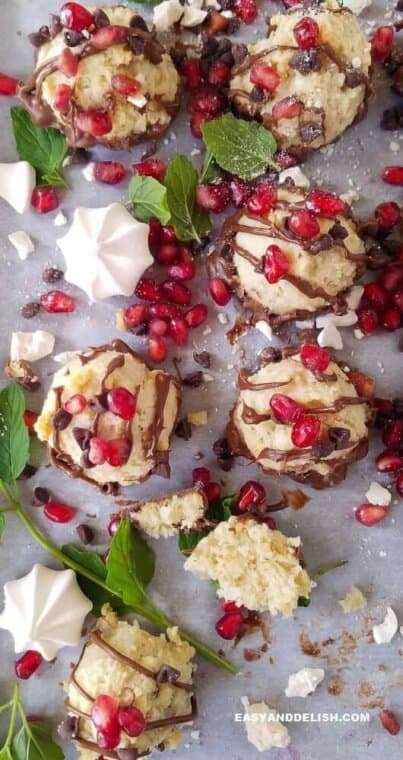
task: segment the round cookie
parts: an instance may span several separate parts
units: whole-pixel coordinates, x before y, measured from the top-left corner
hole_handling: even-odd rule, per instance
[[[65,17],[62,10],[61,17],[53,16],[51,27],[44,27],[30,38],[36,46],[35,68],[29,80],[19,88],[19,97],[29,112],[34,123],[40,126],[53,126],[63,131],[71,147],[88,147],[95,144],[101,144],[114,149],[127,149],[141,141],[159,138],[167,129],[179,106],[180,79],[170,56],[157,39],[154,31],[149,31],[145,21],[132,10],[122,6],[106,7],[88,9],[93,19],[89,27],[77,32],[62,26]]]
[[[345,478],[348,464],[366,456],[368,449],[368,426],[372,418],[371,401],[373,386],[371,381],[355,371],[349,374],[344,364],[342,368],[331,359],[325,371],[314,371],[305,366],[299,352],[282,357],[273,352],[257,371],[241,370],[239,377],[239,396],[230,417],[227,433],[230,447],[235,454],[244,456],[258,464],[265,472],[276,475],[287,475],[296,480],[320,489],[335,486]],[[322,358],[331,356],[325,350],[315,348]],[[358,380],[366,379],[366,387],[360,388]]]
[[[176,423],[180,401],[180,392],[174,378],[161,370],[151,370],[141,357],[119,339],[108,345],[104,345],[73,357],[55,374],[41,414],[35,426],[38,437],[48,445],[51,462],[72,477],[81,478],[107,493],[116,492],[120,486],[127,486],[143,482],[154,472],[169,477],[169,449],[170,437]],[[116,412],[121,410],[113,405],[120,402],[119,395],[123,397],[123,417]],[[119,389],[117,400],[111,401],[109,391]]]
[[[237,113],[260,120],[276,137],[279,149],[292,151],[300,155],[333,142],[342,135],[347,128],[365,114],[371,62],[370,45],[355,15],[347,8],[313,1],[299,5],[285,13],[271,16],[267,39],[250,45],[245,59],[234,67],[229,96]],[[310,47],[309,36],[304,34],[308,47],[304,49],[298,46],[293,30],[302,19],[314,20],[320,32]]]
[[[208,259],[208,269],[211,276],[217,276],[224,279],[246,309],[252,313],[252,323],[263,319],[274,325],[294,319],[308,319],[320,312],[332,309],[338,313],[348,310],[343,293],[362,275],[365,268],[365,248],[348,206],[335,196],[330,196],[322,191],[309,191],[286,182],[276,187],[276,198],[270,211],[260,216],[254,215],[245,207],[224,222],[218,246]],[[343,212],[328,217],[322,212],[314,215],[318,233],[309,239],[300,237],[290,229],[289,222],[293,212],[310,212],[310,219],[318,196],[326,201],[330,197],[331,204],[336,203]],[[280,249],[280,258],[285,256],[285,264],[279,272],[267,273],[266,256],[276,248]]]

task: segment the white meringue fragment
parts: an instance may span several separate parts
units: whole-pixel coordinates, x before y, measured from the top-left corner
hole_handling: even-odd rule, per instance
[[[177,0],[164,0],[155,7],[153,11],[153,22],[157,32],[161,32],[168,31],[181,17],[183,15],[184,9],[183,5]]]
[[[367,499],[369,503],[376,505],[387,506],[391,503],[392,496],[389,490],[380,484],[374,481],[372,481],[369,488],[365,494]]]
[[[316,322],[316,326],[318,329],[322,329],[330,325],[337,327],[346,327],[351,326],[357,323],[357,316],[355,311],[348,311],[344,314],[339,315],[332,313],[327,314],[317,317]]]
[[[0,197],[6,201],[20,214],[24,213],[29,207],[32,194],[36,184],[36,176],[34,168],[26,161],[21,161],[12,163],[0,163]]]
[[[382,623],[374,626],[372,630],[374,639],[377,644],[387,644],[391,642],[398,629],[398,622],[397,617],[394,611],[391,607],[387,607],[386,614]]]
[[[208,15],[206,10],[199,9],[193,5],[185,5],[184,13],[180,22],[182,27],[191,27],[196,26],[202,23]]]
[[[261,752],[266,751],[273,747],[280,748],[284,748],[288,746],[290,742],[290,737],[287,727],[276,717],[277,711],[271,708],[264,702],[250,704],[248,697],[242,697],[241,701],[245,709],[245,713],[243,717],[247,734],[248,741],[255,746],[257,750]]]
[[[35,249],[34,243],[30,237],[25,231],[20,230],[12,233],[8,235],[8,239],[15,249],[19,257],[24,262],[28,257]]]
[[[320,668],[312,668],[306,667],[295,673],[290,674],[285,692],[287,697],[305,697],[314,692],[325,676],[325,671]]]
[[[39,330],[32,332],[16,332],[12,333],[11,342],[10,355],[11,361],[19,361],[24,360],[30,362],[38,361],[53,352],[55,341],[54,335],[46,331]]]
[[[351,287],[346,297],[346,302],[349,310],[354,311],[357,309],[360,303],[362,296],[364,292],[364,287],[360,285],[356,285]]]
[[[272,329],[268,323],[264,320],[260,320],[255,324],[255,328],[260,332],[270,341],[272,341],[273,337],[273,333]]]
[[[72,570],[57,571],[36,563],[30,572],[20,579],[8,582],[4,585],[5,607],[0,617],[0,628],[8,630],[12,634],[16,653],[31,649],[40,653],[45,660],[51,661],[63,646],[77,646],[80,642],[83,623],[86,616],[91,610],[93,605],[79,588],[75,574]]]
[[[278,178],[280,183],[284,183],[287,179],[291,179],[294,182],[295,186],[308,189],[310,186],[310,180],[298,166],[293,166],[295,167],[290,167],[280,172]]]
[[[339,350],[343,348],[343,344],[342,337],[340,333],[337,328],[334,324],[327,324],[318,335],[317,340],[319,346],[323,348],[329,347],[334,349]]]
[[[153,262],[148,243],[149,226],[134,219],[121,203],[113,203],[106,207],[92,209],[80,207],[74,212],[73,222],[65,236],[57,241],[66,261],[65,279],[85,291],[92,302],[118,295],[128,296],[132,294],[142,274]]]

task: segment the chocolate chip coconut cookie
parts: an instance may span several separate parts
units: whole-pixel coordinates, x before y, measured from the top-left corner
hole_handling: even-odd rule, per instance
[[[273,132],[281,149],[291,150],[302,154],[333,142],[351,125],[365,114],[371,61],[370,46],[354,14],[347,8],[339,7],[337,3],[327,4],[312,0],[271,18],[267,39],[250,45],[245,59],[234,68],[229,96],[238,114],[258,119]]]
[[[225,222],[216,249],[208,260],[209,274],[224,279],[246,309],[252,313],[252,323],[263,319],[274,325],[288,320],[309,318],[321,311],[332,309],[339,313],[347,310],[344,293],[362,274],[365,268],[365,248],[348,205],[338,196],[322,190],[309,191],[284,182],[280,186],[260,184],[248,204]]]
[[[105,492],[116,492],[119,487],[144,482],[154,471],[169,476],[168,460],[170,436],[176,422],[180,400],[180,393],[175,379],[161,370],[151,370],[140,356],[133,351],[123,342],[118,340],[109,345],[104,345],[73,357],[55,375],[41,414],[35,426],[39,439],[47,443],[52,463],[72,477],[81,478]]]
[[[242,455],[256,462],[266,472],[277,475],[287,475],[298,481],[305,482],[316,488],[335,486],[345,478],[348,464],[366,456],[368,449],[368,426],[372,418],[371,399],[373,384],[367,378],[366,388],[361,388],[355,380],[357,375],[333,361],[327,351],[314,345],[305,345],[295,353],[282,356],[274,353],[265,360],[257,371],[241,370],[239,377],[239,396],[231,415],[227,433],[230,445],[234,453]]]
[[[52,16],[50,24],[29,37],[36,48],[34,71],[28,81],[19,88],[19,96],[36,125],[56,127],[64,132],[70,145],[74,147],[87,147],[98,143],[116,149],[126,149],[144,140],[157,138],[165,132],[179,106],[179,77],[171,58],[142,18],[130,9],[122,6],[99,8],[87,8],[71,1],[62,6],[60,16]]]

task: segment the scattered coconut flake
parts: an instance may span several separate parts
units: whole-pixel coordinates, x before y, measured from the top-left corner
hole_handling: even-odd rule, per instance
[[[306,329],[310,329],[314,327],[315,323],[313,319],[311,320],[296,321],[295,324],[297,328],[302,330]]]
[[[362,296],[364,292],[364,287],[360,285],[352,286],[346,296],[346,302],[349,310],[354,311],[357,309],[360,303]]]
[[[288,677],[288,684],[285,690],[286,697],[305,697],[314,692],[325,676],[325,671],[320,668],[314,668],[306,667]]]
[[[144,107],[147,103],[147,98],[143,95],[140,93],[128,96],[127,101],[132,105],[140,109]]]
[[[67,219],[65,215],[62,210],[59,210],[59,211],[55,217],[53,222],[55,226],[63,226],[67,223]]]
[[[157,32],[161,32],[168,31],[182,16],[184,10],[179,0],[166,0],[163,2],[158,4],[153,11],[153,22]]]
[[[89,162],[84,168],[82,171],[82,174],[86,181],[91,182],[95,180],[94,173],[95,167],[95,163],[93,162]]]
[[[298,166],[294,167],[290,167],[281,171],[279,174],[279,182],[282,183],[287,179],[292,179],[295,185],[295,186],[303,188],[310,188],[310,180]]]
[[[125,310],[122,308],[116,312],[115,319],[115,325],[116,329],[123,331],[127,331],[127,328],[126,323],[124,318]]]
[[[20,259],[24,261],[34,251],[35,247],[33,242],[29,235],[24,231],[16,231],[16,232],[9,234],[8,238],[10,242],[16,250]]]
[[[352,586],[347,592],[343,599],[339,600],[339,604],[342,608],[345,613],[353,612],[365,608],[367,605],[367,600],[363,593],[356,586]]]
[[[213,382],[214,380],[213,376],[207,373],[203,373],[203,381],[206,382]]]
[[[369,503],[376,505],[385,506],[389,506],[392,496],[389,490],[377,482],[373,481],[370,485],[369,489],[366,493],[366,497]]]
[[[359,201],[360,197],[359,193],[355,190],[351,190],[340,195],[341,199],[346,203],[351,206],[354,203]]]
[[[357,316],[355,311],[348,310],[345,314],[339,315],[331,313],[320,316],[316,319],[316,326],[318,329],[322,329],[330,325],[337,327],[346,327],[351,326],[357,323]]]
[[[365,335],[360,328],[354,330],[354,337],[359,340],[362,340],[365,336]]]
[[[54,361],[61,364],[66,364],[79,355],[79,351],[76,351],[72,350],[70,351],[60,352],[52,357],[53,361]]]
[[[53,352],[55,341],[55,336],[48,332],[38,330],[34,332],[12,332],[10,354],[11,361],[20,361],[24,360],[30,362],[34,362],[39,360]]]
[[[244,721],[247,734],[248,741],[255,746],[258,751],[265,751],[270,749],[271,747],[284,748],[288,746],[290,742],[290,738],[288,730],[276,717],[278,712],[271,708],[264,702],[250,704],[247,697],[242,697],[241,701],[245,709]]]
[[[200,737],[200,730],[193,730],[195,731],[191,731],[190,734],[191,738],[195,741],[199,741]]]
[[[255,328],[261,332],[267,339],[271,341],[273,338],[273,333],[271,328],[269,324],[264,320],[260,320],[255,324]]]
[[[329,324],[318,334],[317,339],[318,345],[323,348],[328,347],[338,350],[343,349],[343,343],[341,335],[337,328],[333,324]]]
[[[191,27],[196,26],[202,23],[208,15],[206,10],[202,10],[201,7],[197,7],[198,3],[193,2],[192,5],[185,5],[183,15],[180,22],[182,26],[187,27]]]
[[[387,607],[387,611],[383,622],[374,626],[372,630],[374,639],[377,644],[386,644],[391,642],[398,629],[398,621],[395,613],[391,607]]]
[[[220,323],[224,325],[228,323],[228,318],[226,314],[222,312],[220,312],[219,314],[218,312],[217,318]]]
[[[389,148],[392,153],[397,153],[400,151],[400,147],[401,147],[399,143],[395,141],[391,141],[389,145]]]

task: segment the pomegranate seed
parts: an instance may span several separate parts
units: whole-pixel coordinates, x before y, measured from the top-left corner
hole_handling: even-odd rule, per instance
[[[310,210],[301,209],[293,212],[289,218],[288,223],[290,230],[298,237],[305,239],[311,239],[320,233],[320,226],[314,214]]]
[[[191,261],[183,261],[171,264],[168,268],[167,272],[169,276],[172,280],[179,281],[187,281],[192,280],[195,276],[196,272],[196,268],[195,264]]]
[[[394,202],[385,202],[378,205],[375,210],[375,217],[378,224],[382,229],[391,229],[399,223],[401,219],[401,213],[398,205]]]
[[[255,20],[257,16],[257,8],[255,0],[234,0],[232,5],[232,9],[236,16],[242,20],[246,24],[252,24]]]
[[[401,325],[401,311],[397,308],[390,308],[381,314],[380,321],[381,326],[386,330],[390,332],[396,331]]]
[[[267,281],[271,284],[275,283],[286,275],[289,269],[289,262],[285,253],[276,245],[272,245],[267,248],[263,261],[264,274]]]
[[[270,401],[270,407],[277,421],[284,424],[289,423],[293,423],[299,420],[303,414],[303,406],[290,397],[280,393],[272,394]]]
[[[294,446],[301,448],[305,448],[313,446],[319,438],[321,425],[320,419],[312,415],[302,415],[294,424],[291,433],[291,439]]]
[[[167,347],[165,341],[160,337],[154,337],[150,339],[148,345],[148,353],[149,357],[152,361],[156,363],[160,363],[166,359],[167,353]]]
[[[378,283],[372,282],[374,283],[367,283],[364,287],[363,299],[367,301],[377,309],[382,309],[386,308],[388,301],[388,296]]]
[[[72,297],[58,290],[54,290],[40,296],[40,304],[43,310],[49,313],[70,313],[75,311],[76,307],[76,302]]]
[[[387,428],[383,431],[382,440],[385,446],[390,449],[394,450],[398,450],[402,446],[403,442],[403,419],[399,419],[390,423]]]
[[[58,84],[55,89],[55,95],[53,103],[53,107],[57,110],[64,112],[68,112],[70,105],[72,92],[72,88],[66,84]]]
[[[77,512],[77,509],[66,504],[50,501],[44,506],[44,513],[47,518],[53,522],[63,524],[70,522],[75,516]]]
[[[9,96],[15,95],[17,90],[18,84],[18,80],[12,77],[5,74],[0,73],[0,95],[4,95]]]
[[[398,470],[403,469],[403,458],[398,454],[392,451],[387,450],[378,455],[376,459],[376,466],[379,472],[384,473],[395,472]]]
[[[117,184],[125,178],[126,174],[126,170],[122,163],[113,161],[102,161],[95,164],[94,173],[95,179],[103,183],[113,185]]]
[[[310,193],[307,202],[307,207],[319,216],[329,217],[332,218],[346,213],[346,205],[344,201],[334,193],[319,190],[315,190]]]
[[[203,489],[207,499],[209,503],[216,501],[220,498],[221,494],[221,487],[219,483],[211,481],[205,485]]]
[[[211,115],[199,112],[192,116],[190,123],[190,128],[192,135],[196,138],[201,139],[203,135],[201,127],[203,123],[210,120],[215,117]]]
[[[99,50],[103,50],[115,45],[121,44],[127,42],[127,31],[126,27],[117,25],[109,25],[97,29],[92,35],[91,42],[94,47]]]
[[[199,92],[192,95],[189,99],[187,106],[188,112],[192,114],[199,112],[210,116],[217,115],[223,111],[225,106],[225,101],[223,97],[216,89],[208,87],[204,87],[199,90]]]
[[[400,289],[400,290],[393,294],[393,301],[398,310],[402,313],[403,313],[403,289]]]
[[[384,399],[377,397],[374,400],[374,405],[378,413],[379,413],[385,416],[390,416],[393,412],[393,402],[388,399]]]
[[[152,250],[161,242],[162,226],[158,220],[152,217],[149,221],[149,245]]]
[[[298,161],[296,156],[284,150],[280,151],[277,151],[274,155],[273,159],[282,169],[286,169],[298,165]]]
[[[302,364],[308,369],[313,372],[325,372],[329,365],[331,357],[327,350],[314,345],[303,345],[300,352]]]
[[[118,727],[108,732],[106,732],[99,730],[97,732],[97,743],[99,747],[103,750],[111,750],[115,748],[119,745],[121,733],[119,727]]]
[[[370,308],[361,309],[357,312],[358,324],[361,330],[366,334],[371,334],[375,332],[379,326],[379,322],[377,313],[374,309]]]
[[[166,336],[169,330],[169,326],[165,320],[157,318],[153,318],[149,323],[148,332],[151,337],[162,337]]]
[[[137,737],[142,733],[143,733],[146,727],[146,722],[143,713],[135,707],[131,706],[126,708],[120,708],[118,714],[118,722],[122,730],[130,737]]]
[[[221,306],[225,306],[230,301],[231,297],[231,293],[229,288],[225,281],[219,278],[212,278],[209,282],[209,290],[210,294],[217,305]]]
[[[208,313],[208,307],[204,304],[197,304],[187,311],[184,316],[187,325],[191,328],[195,328],[202,324],[206,320]]]
[[[192,470],[192,481],[195,486],[201,488],[205,487],[209,483],[210,479],[210,472],[207,468],[203,467],[197,467]]]
[[[60,17],[62,25],[68,29],[79,32],[90,27],[93,24],[94,20],[92,13],[86,8],[79,4],[74,2],[67,2],[61,7]]]
[[[166,172],[166,166],[165,162],[159,159],[148,159],[133,165],[133,173],[143,176],[149,176],[161,182],[164,180]]]
[[[147,321],[148,317],[148,310],[146,306],[142,304],[133,304],[126,309],[124,313],[124,321],[128,329],[134,328],[142,324]]]
[[[14,668],[16,676],[20,679],[27,680],[36,672],[42,663],[43,659],[40,653],[34,650],[27,650],[19,659],[15,661]]]
[[[87,406],[87,399],[81,394],[74,394],[74,395],[65,402],[64,401],[63,407],[68,413],[74,416],[75,415],[82,413]]]
[[[112,537],[116,534],[118,528],[122,521],[122,516],[120,515],[114,515],[108,524],[107,530],[108,534]]]
[[[118,726],[119,701],[114,697],[107,695],[98,695],[93,704],[91,712],[91,717],[94,724],[98,729],[105,733],[113,732]]]
[[[112,123],[110,115],[107,111],[97,110],[90,110],[88,111],[82,111],[75,116],[75,125],[77,129],[94,137],[99,137],[109,133],[112,129]]]
[[[166,303],[157,303],[150,306],[150,313],[153,317],[165,320],[170,320],[181,314],[178,309],[175,305]]]
[[[61,51],[58,61],[58,69],[66,76],[70,78],[75,76],[77,73],[79,65],[79,58],[74,54],[70,48],[66,47]]]
[[[198,185],[196,192],[196,201],[198,205],[205,209],[214,213],[219,213],[223,212],[230,202],[231,196],[229,188],[227,184],[223,182],[215,184]]]
[[[223,611],[228,613],[231,612],[241,612],[242,608],[238,606],[235,602],[222,599],[220,599],[219,602],[221,607]]]
[[[107,461],[107,457],[109,449],[109,445],[108,442],[98,437],[93,436],[90,441],[89,453],[88,454],[90,462],[94,465],[103,465]]]
[[[107,392],[107,403],[109,411],[125,420],[131,420],[135,416],[137,401],[137,397],[125,388],[123,387],[116,387]]]
[[[252,506],[261,504],[266,498],[266,492],[264,487],[257,481],[249,480],[241,487],[237,504],[237,508],[239,512],[245,512]]]
[[[400,730],[400,725],[394,713],[387,709],[383,709],[379,715],[383,728],[387,731],[392,735],[397,735]]]
[[[56,209],[59,205],[59,198],[56,191],[53,187],[38,187],[34,189],[31,198],[31,205],[37,213],[42,214],[48,213]]]
[[[382,176],[383,180],[387,183],[392,185],[403,186],[403,166],[389,166],[384,169]]]
[[[34,432],[33,428],[38,418],[38,414],[30,410],[26,409],[24,412],[23,416],[24,422],[30,433],[30,434]]]
[[[229,66],[225,63],[219,61],[212,65],[208,73],[208,80],[211,85],[219,87],[219,88],[224,87],[228,84],[231,74],[231,70]]]
[[[111,80],[112,88],[117,92],[124,95],[130,95],[135,94],[141,90],[141,83],[135,79],[123,74],[115,74]]]
[[[389,26],[382,26],[377,29],[371,41],[372,54],[375,60],[382,62],[386,60],[390,55],[393,49],[394,39],[395,36],[393,27]]]
[[[300,49],[306,50],[318,44],[320,33],[319,27],[315,20],[309,17],[303,17],[296,25],[293,31],[297,44]]]
[[[396,490],[399,496],[402,497],[403,497],[403,473],[400,473],[396,481]]]
[[[231,640],[237,637],[241,631],[243,620],[242,614],[239,612],[232,612],[224,615],[216,624],[215,628],[218,635],[225,640]]]
[[[149,278],[141,278],[138,283],[135,289],[135,295],[139,298],[148,301],[157,301],[161,300],[162,295],[160,287],[153,279]]]
[[[163,243],[176,243],[178,242],[176,236],[175,231],[172,225],[163,225],[161,231],[161,239]]]
[[[250,81],[257,87],[265,92],[274,93],[281,81],[280,75],[278,73],[275,68],[267,64],[263,60],[258,60],[251,66],[250,75]]]
[[[262,216],[270,212],[276,202],[276,190],[271,186],[264,183],[259,183],[254,190],[247,203],[247,208],[251,214]]]
[[[399,245],[397,248],[397,249],[394,254],[394,258],[398,263],[403,264],[403,245]]]
[[[294,97],[286,97],[275,104],[272,110],[271,116],[274,121],[278,121],[282,119],[290,119],[298,117],[302,113],[304,109],[304,104],[299,100]]]
[[[403,267],[399,266],[390,266],[382,273],[379,279],[379,284],[383,289],[389,293],[393,293],[397,291],[403,284]]]
[[[250,188],[248,184],[238,178],[233,178],[230,183],[229,186],[233,204],[238,208],[239,208],[245,205],[251,194]]]
[[[187,286],[180,282],[169,280],[165,280],[161,286],[161,294],[169,301],[181,306],[189,306],[191,301],[192,295]]]
[[[113,467],[120,467],[126,463],[130,454],[131,446],[130,441],[124,438],[116,438],[108,441],[107,462]]]
[[[199,59],[193,58],[189,58],[182,62],[181,67],[181,72],[185,79],[185,84],[188,89],[196,90],[200,87],[201,83],[201,76],[200,63]]]
[[[367,527],[371,527],[382,521],[386,517],[388,510],[387,508],[388,507],[366,503],[361,505],[356,509],[355,514],[355,519],[361,524]]]
[[[178,346],[185,346],[187,342],[188,338],[188,327],[186,322],[184,318],[180,316],[173,318],[170,323],[169,328],[170,335],[174,341]]]

